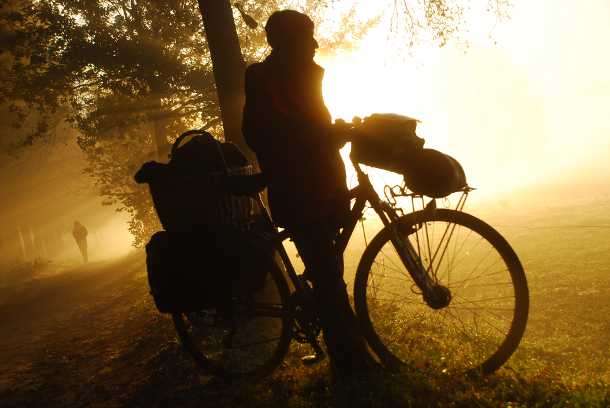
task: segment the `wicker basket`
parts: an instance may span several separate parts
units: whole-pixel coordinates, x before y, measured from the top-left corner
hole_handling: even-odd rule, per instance
[[[253,214],[254,200],[247,196],[238,196],[225,192],[219,188],[221,180],[228,175],[252,175],[252,168],[246,158],[233,143],[219,143],[210,133],[199,130],[191,130],[180,135],[173,144],[169,164],[164,164],[151,162],[144,165],[136,175],[136,181],[148,183],[158,217],[165,230],[189,230],[216,225],[228,225],[239,226],[250,221]]]
[[[175,175],[164,177],[149,183],[150,190],[158,217],[165,230],[187,230],[204,226],[227,224],[238,226],[248,222],[251,218],[254,204],[252,198],[245,196],[237,196],[220,191],[217,187],[221,178],[228,173],[215,172],[199,175]],[[228,174],[232,175],[248,175],[252,173],[252,166],[247,166],[229,169]]]

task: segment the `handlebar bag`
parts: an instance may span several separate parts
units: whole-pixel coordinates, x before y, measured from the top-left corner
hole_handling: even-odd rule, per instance
[[[459,162],[452,157],[436,150],[423,148],[424,140],[416,135],[417,120],[409,117],[393,114],[373,114],[363,120],[361,125],[357,127],[352,143],[351,157],[359,163],[398,173],[403,174],[407,187],[415,193],[436,198],[442,198],[467,186],[465,174],[463,169]]]
[[[358,126],[352,140],[351,157],[358,162],[374,167],[400,173],[404,167],[404,161],[423,149],[424,140],[416,135],[417,120],[406,116],[391,114],[374,114],[363,119],[362,123]]]

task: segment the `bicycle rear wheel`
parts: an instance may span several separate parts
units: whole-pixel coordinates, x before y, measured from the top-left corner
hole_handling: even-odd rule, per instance
[[[395,368],[407,363],[415,367],[443,371],[477,370],[489,374],[504,364],[516,349],[524,333],[529,307],[529,294],[525,275],[518,257],[504,238],[486,223],[468,214],[456,210],[439,209],[433,212],[419,211],[400,218],[397,225],[402,239],[408,239],[420,256],[423,265],[434,279],[451,291],[451,302],[438,310],[428,305],[403,264],[391,239],[391,230],[384,227],[366,248],[357,270],[354,289],[356,312],[369,345],[387,366]]]
[[[195,313],[173,313],[173,321],[183,347],[191,354],[200,368],[213,375],[226,379],[262,377],[268,374],[279,365],[287,352],[292,334],[291,326],[292,320],[288,305],[289,292],[287,284],[279,267],[275,264],[267,276],[264,288],[254,293],[229,299],[225,305]]]

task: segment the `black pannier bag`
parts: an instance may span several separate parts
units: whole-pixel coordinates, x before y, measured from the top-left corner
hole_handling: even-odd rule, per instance
[[[374,114],[362,120],[352,141],[351,157],[358,162],[374,167],[403,174],[406,186],[414,193],[437,198],[442,198],[467,186],[465,174],[461,165],[452,157],[435,150],[423,148],[424,140],[416,135],[417,120],[409,117],[393,114]]]
[[[175,234],[165,231],[159,231],[152,236],[146,247],[146,259],[149,287],[157,308],[161,313],[181,312],[191,312],[199,310],[207,306],[207,303],[211,302],[207,293],[209,282],[205,282],[205,273],[193,273],[199,268],[192,263],[195,259],[192,252],[194,244],[183,235]]]
[[[149,287],[157,308],[161,313],[194,312],[221,305],[232,297],[252,293],[263,288],[273,257],[270,243],[252,233],[228,227],[222,229],[194,231],[190,233],[161,231],[154,234],[146,246],[146,259]]]
[[[165,230],[155,233],[146,246],[149,285],[158,310],[165,313],[194,311],[216,306],[220,301],[234,295],[256,290],[263,286],[273,255],[272,245],[248,229],[254,218],[254,202],[251,197],[230,195],[219,186],[226,175],[247,175],[251,173],[251,166],[236,146],[230,143],[219,143],[208,132],[186,132],[177,139],[172,149],[171,158],[168,164],[148,162],[135,175],[136,182],[148,184],[158,216]],[[188,135],[193,138],[182,144]]]

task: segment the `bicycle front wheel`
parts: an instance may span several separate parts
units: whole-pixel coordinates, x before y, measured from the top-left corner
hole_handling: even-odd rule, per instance
[[[275,262],[266,279],[264,287],[257,292],[235,297],[215,308],[194,313],[173,313],[173,321],[183,347],[188,351],[203,370],[218,377],[230,380],[242,378],[257,379],[268,374],[279,365],[287,352],[292,334],[292,320],[288,304],[289,290],[280,267]]]
[[[418,254],[424,267],[435,282],[450,290],[449,305],[434,310],[423,300],[423,296],[403,264],[393,243],[391,228],[386,227],[374,238],[366,249],[357,270],[354,289],[355,307],[364,334],[373,350],[387,366],[395,368],[406,363],[415,367],[441,371],[477,370],[487,374],[494,371],[504,364],[516,349],[524,333],[529,307],[528,288],[523,268],[517,256],[506,240],[489,225],[471,215],[455,210],[439,209],[433,212],[421,211],[401,217],[395,225],[401,239],[408,240]]]

